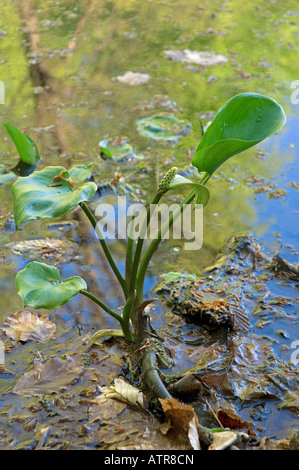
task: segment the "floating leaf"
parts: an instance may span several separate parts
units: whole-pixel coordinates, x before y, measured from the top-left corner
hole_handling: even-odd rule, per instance
[[[90,177],[92,172],[92,167],[93,167],[92,163],[86,165],[82,164],[75,165],[68,170],[69,175],[73,182],[77,185],[82,183]]]
[[[43,263],[33,261],[26,266],[26,268],[19,272],[16,277],[16,284],[18,293],[23,299],[25,306],[29,306],[36,308],[54,309],[60,307],[68,302],[82,290],[87,288],[85,281],[81,278],[77,276],[69,278],[65,281],[61,281],[59,270],[55,267],[49,266]]]
[[[39,219],[47,217],[58,217],[63,215],[77,206],[80,202],[92,199],[96,192],[97,188],[96,184],[92,182],[85,183],[77,189],[73,190],[72,185],[67,180],[70,176],[65,168],[58,166],[48,166],[40,171],[36,171],[27,177],[19,178],[12,186],[12,191],[14,198],[14,211],[15,223],[17,228],[23,223],[32,219]],[[58,181],[54,181],[63,171],[65,178]]]
[[[16,147],[21,160],[25,163],[31,165],[35,165],[36,161],[40,159],[39,153],[37,147],[34,142],[30,137],[23,133],[18,129],[10,124],[4,122],[3,124],[14,143]]]
[[[7,336],[16,340],[24,342],[30,341],[37,342],[45,342],[49,340],[55,332],[56,328],[56,324],[50,321],[47,315],[38,316],[36,313],[32,313],[28,311],[20,311],[15,314],[8,317],[4,324],[2,328],[6,333]]]
[[[190,130],[190,124],[186,120],[178,119],[175,115],[169,114],[162,114],[143,118],[137,121],[138,131],[142,136],[152,139],[162,141],[172,141],[176,142],[180,137],[187,134]]]
[[[192,163],[200,172],[205,171],[211,175],[222,163],[232,156],[252,147],[271,135],[277,132],[284,125],[286,120],[284,112],[281,106],[272,99],[256,93],[245,93],[233,97],[219,110],[216,116],[205,132],[196,150]]]
[[[126,138],[121,137],[119,138],[108,138],[103,140],[99,142],[99,146],[102,154],[107,157],[113,160],[118,160],[116,161],[122,160],[127,157],[134,154],[133,148],[128,142]]]
[[[44,363],[37,363],[29,372],[25,373],[17,383],[12,390],[12,392],[18,395],[29,397],[36,396],[42,396],[46,394],[57,393],[59,392],[68,385],[72,384],[81,374],[83,370],[82,365],[78,364],[72,359],[69,358],[63,361],[58,358],[52,358]]]

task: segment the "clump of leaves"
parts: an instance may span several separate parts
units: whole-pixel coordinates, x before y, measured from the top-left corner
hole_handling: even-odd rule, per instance
[[[221,164],[234,155],[250,148],[278,131],[285,123],[285,114],[280,105],[270,98],[254,93],[244,93],[231,98],[219,111],[205,132],[195,152],[192,162],[200,174],[199,182],[192,181],[178,174],[176,168],[170,169],[157,188],[152,204],[157,204],[167,192],[172,191],[180,195],[183,188],[188,193],[180,205],[178,211],[170,216],[167,224],[169,228],[188,205],[193,203],[205,205],[209,200],[209,192],[206,185],[212,175]],[[136,340],[138,321],[138,314],[143,305],[144,282],[148,266],[156,249],[163,238],[163,226],[155,237],[144,252],[142,232],[137,241],[128,235],[124,275],[120,272],[104,238],[100,236],[99,241],[109,264],[120,284],[126,300],[122,315],[116,313],[90,292],[84,280],[76,276],[62,281],[58,269],[37,262],[30,263],[17,276],[17,288],[26,305],[37,308],[53,309],[63,305],[79,293],[86,296],[97,304],[120,323],[123,334],[128,341]],[[96,219],[87,204],[96,195],[97,187],[93,182],[84,183],[80,177],[80,172],[70,171],[63,167],[49,166],[40,171],[36,171],[27,177],[19,178],[12,186],[15,210],[14,215],[17,229],[26,221],[48,217],[58,217],[79,206],[86,214],[93,227],[99,230]],[[185,128],[182,122],[160,116],[139,122],[140,133],[149,137],[159,139],[163,136],[171,139],[169,126],[175,125],[175,140]],[[31,162],[37,154],[35,145],[26,137],[22,136],[11,127],[9,131],[13,137],[20,154]],[[151,219],[151,214],[149,210],[144,221],[143,230],[147,229]],[[102,147],[108,153],[108,147]]]

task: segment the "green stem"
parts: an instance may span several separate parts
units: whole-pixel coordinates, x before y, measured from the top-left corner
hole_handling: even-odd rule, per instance
[[[79,292],[89,298],[99,305],[104,311],[116,319],[121,323],[122,322],[122,318],[121,315],[118,314],[112,310],[105,304],[99,299],[95,296],[84,289]]]
[[[106,242],[103,237],[98,237],[100,243],[102,247],[107,260],[109,263],[123,290],[125,296],[127,299],[128,288],[127,284],[125,280],[119,271],[114,261],[108,246]],[[90,221],[94,229],[101,230],[97,226],[97,222],[94,216],[87,206],[84,202],[80,202],[80,206]]]
[[[133,336],[130,329],[130,325],[125,321],[124,321],[123,317],[112,310],[104,303],[94,295],[83,289],[79,292],[95,302],[98,305],[107,313],[117,320],[118,320],[122,328],[125,337],[128,341],[133,342],[134,340]]]
[[[135,213],[134,213],[131,220],[131,226],[130,224],[131,229],[129,233],[128,234],[128,238],[126,251],[125,268],[125,278],[127,285],[130,285],[130,281],[132,273],[133,262],[134,256],[134,240],[132,235],[133,229],[133,222],[135,218]],[[129,290],[129,296],[131,293],[130,288]]]
[[[143,295],[144,281],[148,265],[154,253],[162,239],[165,233],[173,224],[176,219],[184,210],[184,206],[191,203],[197,193],[193,189],[188,196],[184,199],[177,211],[175,211],[163,225],[160,229],[158,233],[156,238],[151,242],[142,259],[138,270],[136,282],[137,300],[139,304],[143,301]],[[205,184],[209,180],[210,176],[209,174],[205,172],[200,180],[199,184]]]
[[[123,321],[122,328],[126,330],[127,331],[131,331],[130,326],[132,312],[134,305],[136,297],[136,292],[134,292],[128,299],[123,309],[122,320]]]
[[[131,272],[131,278],[129,286],[129,290],[130,294],[134,292],[136,283],[136,278],[141,255],[144,242],[145,234],[151,218],[152,213],[151,210],[151,206],[158,204],[165,191],[159,191],[154,197],[148,208],[147,213],[146,219],[145,219],[140,232],[138,239],[134,257],[133,264]]]

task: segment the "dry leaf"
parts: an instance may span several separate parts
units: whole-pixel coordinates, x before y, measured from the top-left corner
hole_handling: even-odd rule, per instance
[[[168,425],[167,434],[173,435],[180,438],[180,440],[184,440],[188,442],[192,449],[196,450],[200,450],[200,446],[198,433],[197,429],[198,423],[198,419],[196,414],[192,406],[181,403],[177,400],[173,398],[159,399],[165,414],[165,420]]]
[[[89,409],[89,421],[92,423],[96,421],[105,421],[118,416],[127,406],[127,404],[113,399],[107,398],[103,395],[100,395],[93,400],[93,405]]]
[[[112,398],[143,408],[147,408],[146,404],[146,400],[144,394],[138,388],[133,386],[123,379],[119,378],[116,378],[113,385],[111,385],[105,390],[104,395],[107,398]]]
[[[14,393],[23,396],[31,397],[32,396],[41,396],[46,394],[57,393],[61,391],[61,389],[73,383],[81,374],[83,370],[83,366],[77,363],[71,358],[62,361],[58,358],[52,358],[43,363],[39,362],[28,372],[24,374],[11,391]]]
[[[7,318],[2,328],[5,332],[7,336],[16,340],[25,342],[29,341],[38,342],[45,342],[49,340],[54,334],[56,329],[56,325],[50,321],[47,315],[43,315],[39,317],[36,313],[32,313],[28,311],[20,311]]]
[[[248,430],[249,435],[253,435],[253,436],[257,435],[252,431],[252,423],[248,422],[245,421],[236,414],[233,410],[220,408],[217,413],[217,417],[223,426],[229,428],[242,429],[247,428]]]
[[[234,444],[238,439],[238,435],[234,432],[230,431],[220,431],[222,432],[217,432],[213,433],[213,441],[208,450],[223,450]]]

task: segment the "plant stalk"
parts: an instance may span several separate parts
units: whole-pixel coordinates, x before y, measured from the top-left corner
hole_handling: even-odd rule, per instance
[[[95,302],[98,305],[107,313],[114,318],[119,322],[122,328],[125,337],[128,341],[133,342],[134,340],[133,336],[131,332],[129,323],[125,321],[123,317],[112,310],[104,303],[94,295],[83,289],[79,292]]]
[[[152,213],[151,212],[151,206],[158,204],[165,191],[158,191],[155,195],[147,210],[147,215],[142,226],[137,242],[131,273],[131,278],[129,288],[129,292],[130,294],[134,292],[136,283],[136,278],[141,255],[144,242],[145,234],[151,218]]]
[[[110,265],[121,286],[125,296],[127,299],[128,292],[128,288],[127,284],[125,280],[118,269],[114,261],[108,246],[106,242],[103,237],[98,237],[106,258]],[[90,221],[94,229],[101,230],[97,226],[97,222],[94,216],[88,207],[84,202],[80,202],[80,206]]]
[[[151,242],[142,259],[138,270],[136,282],[137,298],[138,303],[141,304],[143,300],[143,296],[144,282],[147,268],[150,261],[152,257],[163,237],[165,233],[173,224],[176,219],[184,210],[184,206],[189,204],[194,200],[196,193],[193,189],[186,198],[182,202],[178,210],[171,214],[168,220],[163,225],[160,229],[158,233],[156,238]],[[210,179],[210,175],[205,171],[199,183],[200,184],[204,184]]]

